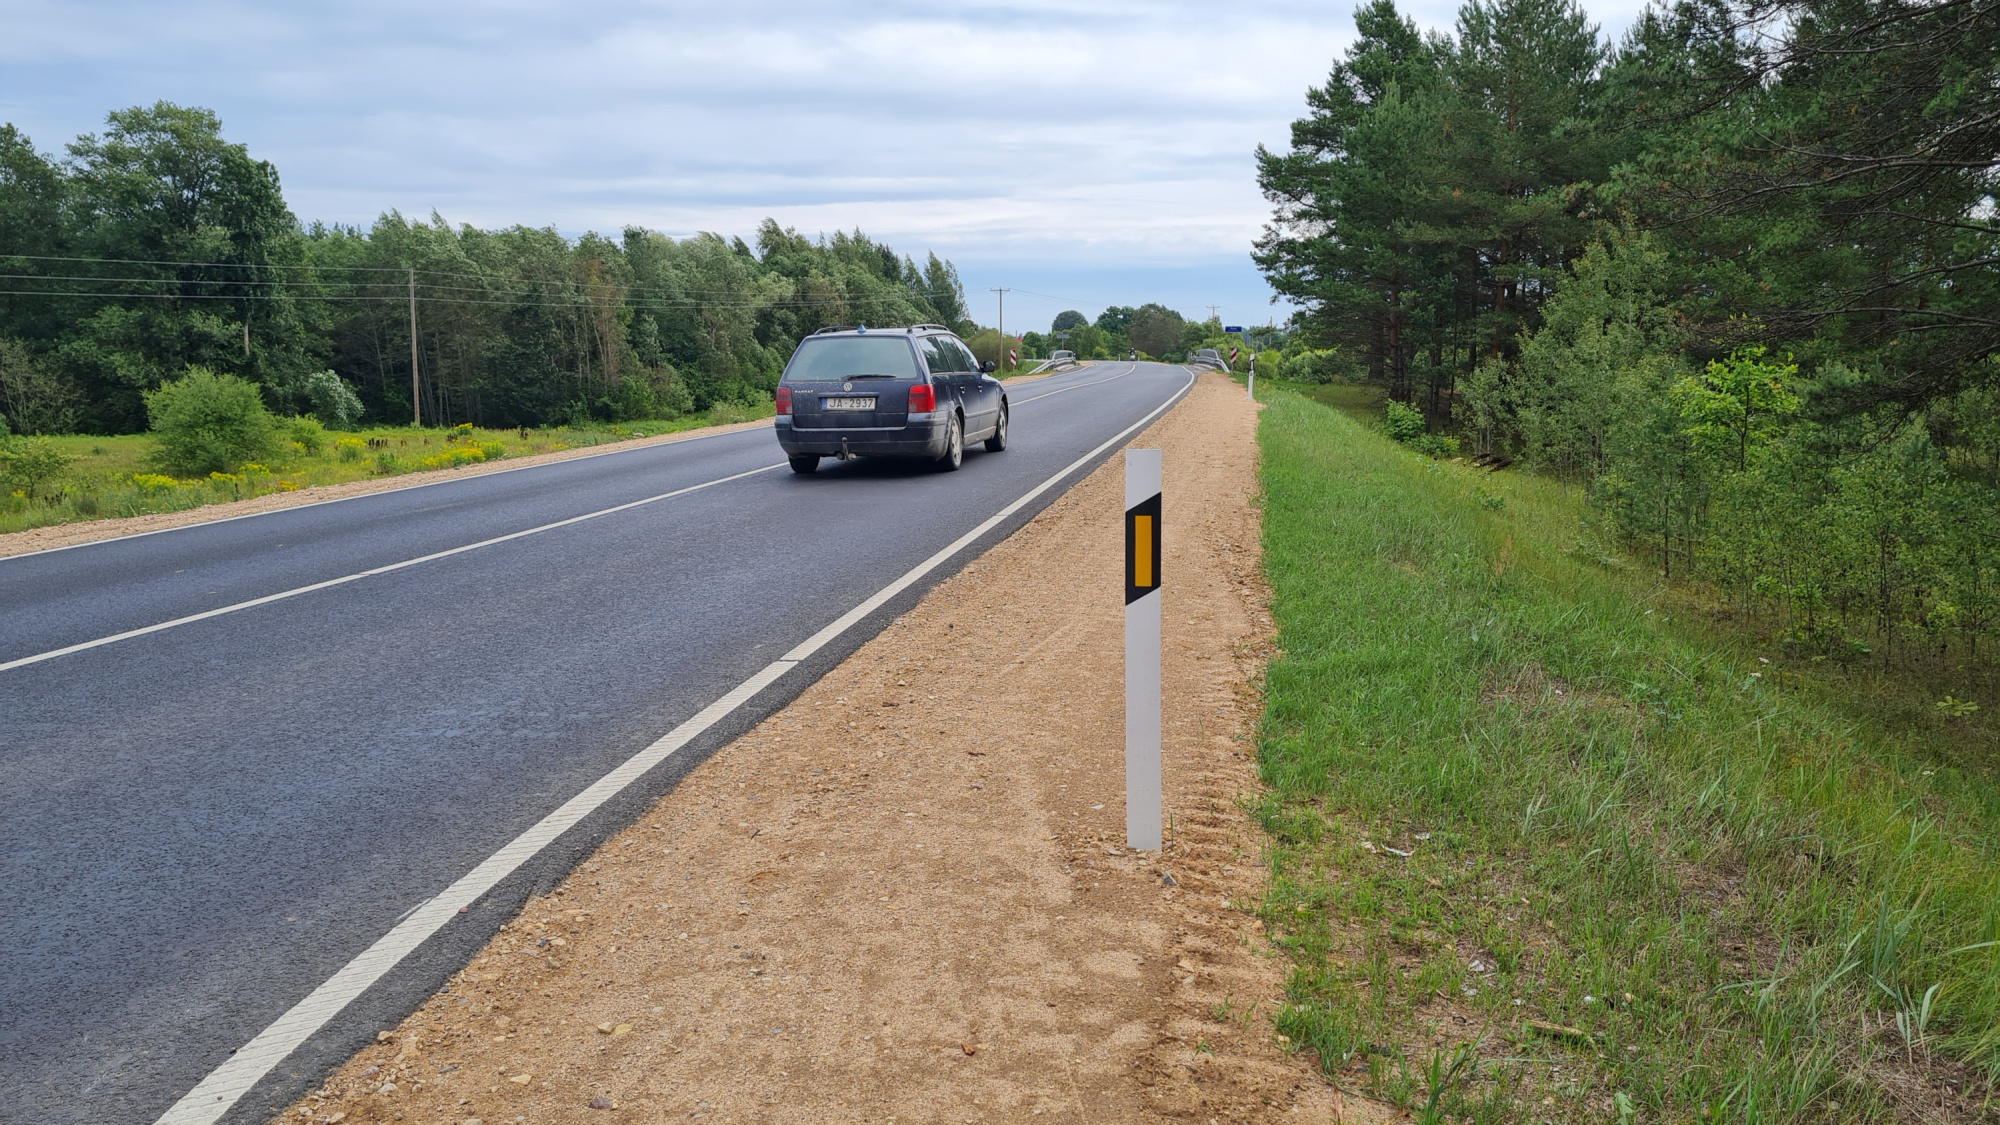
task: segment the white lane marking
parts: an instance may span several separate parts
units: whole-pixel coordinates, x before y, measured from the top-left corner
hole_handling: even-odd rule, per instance
[[[616,768],[509,843],[433,899],[426,902],[217,1067],[159,1118],[155,1125],[212,1125],[279,1063],[418,946],[567,830],[838,636],[1089,461],[1129,437],[1179,401],[1196,380],[1191,374],[1186,384],[1151,413],[1064,468],[975,528],[921,563]]]
[[[305,509],[440,485],[451,484],[629,453],[755,431],[746,429],[712,434],[697,434],[644,446],[607,450],[540,465],[523,465],[481,473],[475,476],[450,478],[407,484],[380,492],[334,498],[267,511],[218,518],[197,523],[30,551],[0,557],[0,565],[13,560],[142,538]],[[1069,386],[1021,400],[1020,405],[1078,388],[1112,380],[1100,379]],[[1133,368],[1112,379],[1132,373]]]
[[[67,551],[249,519],[440,485],[452,484],[583,461],[751,432],[760,427],[709,434],[694,434],[648,445],[606,450],[539,465],[520,465],[481,473],[474,476],[448,478],[407,484],[379,492],[322,500],[266,511],[217,518],[190,524],[1,556],[0,563],[63,551]],[[1028,402],[1080,386],[1094,385],[1107,379],[1077,384],[1021,401]],[[1080,368],[1067,374],[1076,374],[1088,369]],[[1049,381],[1053,382],[1062,376],[1051,376]]]
[[[1118,375],[1108,377],[1075,384],[1020,400],[1016,405],[1023,405],[1072,390],[1092,386],[1126,377],[1136,371],[1136,364]]]
[[[554,522],[433,553],[118,633],[0,663],[0,673],[29,665],[249,609],[349,583],[622,512],[784,467],[782,462]]]
[[[763,428],[759,426],[721,433],[699,434],[641,446],[605,450],[538,465],[519,465],[480,473],[405,484],[381,491],[315,501],[270,510],[216,518],[194,523],[19,553],[0,557],[0,566],[12,560],[127,541],[135,539],[296,511],[344,502],[374,498],[434,486],[463,483],[517,472],[530,471],[595,459],[751,432]]]
[[[495,538],[265,596],[1,663],[0,673],[36,663],[279,601],[527,536],[606,515],[613,514],[783,466],[775,464],[754,470]],[[1118,375],[1076,384],[1020,401],[1019,406],[1058,394],[1119,379],[1133,373],[1137,367],[1130,367]]]

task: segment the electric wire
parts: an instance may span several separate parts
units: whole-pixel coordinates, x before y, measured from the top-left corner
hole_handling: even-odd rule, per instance
[[[736,304],[718,303],[673,304],[638,302],[616,302],[583,300],[558,302],[510,300],[482,300],[448,297],[426,297],[419,292],[418,303],[506,307],[573,308],[624,308],[642,311],[697,311],[705,309],[762,309],[776,307],[812,308],[816,307],[877,305],[904,302],[907,298],[897,295],[829,298],[804,301],[762,302]],[[400,303],[409,300],[406,294],[367,295],[213,294],[129,293],[0,289],[0,296],[65,297],[133,300],[200,300],[246,302],[299,301]]]
[[[380,281],[350,283],[394,286],[405,284],[403,280],[413,269],[418,276],[490,280],[494,279],[492,274],[439,270],[422,267],[376,267],[330,263],[267,263],[213,262],[9,254],[0,253],[0,261],[37,261],[148,265],[205,268],[337,271],[390,273],[398,276]],[[737,291],[725,289],[700,289],[618,283],[627,290],[659,290],[686,293],[735,295]],[[512,279],[515,283],[545,285],[574,284],[574,279]],[[927,287],[910,291],[922,294],[941,294],[942,290]],[[179,281],[183,279],[160,278],[142,280]],[[310,282],[281,282],[285,284],[310,284]]]

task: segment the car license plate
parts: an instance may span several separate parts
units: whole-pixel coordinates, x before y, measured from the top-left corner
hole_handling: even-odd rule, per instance
[[[832,397],[824,399],[823,408],[828,411],[873,411],[876,407],[876,396],[858,396],[854,397]]]

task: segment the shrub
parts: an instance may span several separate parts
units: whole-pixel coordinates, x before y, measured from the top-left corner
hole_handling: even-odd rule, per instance
[[[191,365],[183,378],[144,394],[151,429],[159,445],[150,460],[171,472],[191,476],[230,471],[246,461],[266,455],[275,449],[275,425],[256,386],[242,379]]]
[[[0,408],[8,415],[13,429],[30,434],[68,433],[73,430],[83,408],[83,395],[74,382],[57,368],[39,360],[20,341],[0,336]],[[0,428],[0,437],[5,435],[5,428]]]
[[[375,472],[382,475],[391,475],[400,471],[400,461],[395,453],[384,450],[378,452],[375,459]]]
[[[1433,458],[1442,459],[1458,456],[1460,452],[1460,444],[1456,438],[1450,436],[1424,433],[1420,435],[1409,443],[1412,448]]]
[[[351,463],[361,459],[367,448],[367,444],[363,439],[343,437],[335,440],[333,446],[336,456],[339,461]]]
[[[325,441],[325,428],[319,420],[310,416],[291,418],[287,425],[289,439],[300,446],[302,452],[308,456],[319,456]]]
[[[1391,400],[1386,405],[1385,433],[1392,439],[1400,443],[1410,443],[1425,434],[1427,428],[1422,413],[1405,404]]]
[[[43,485],[60,478],[73,460],[46,437],[37,437],[29,439],[7,439],[0,442],[0,480],[22,491],[28,499],[33,500]]]
[[[709,420],[711,425],[729,425],[753,420],[756,416],[749,408],[735,402],[718,402],[709,409]]]
[[[304,376],[299,382],[298,391],[311,405],[311,412],[323,426],[336,430],[350,430],[363,414],[363,405],[357,394],[332,370],[324,370]]]

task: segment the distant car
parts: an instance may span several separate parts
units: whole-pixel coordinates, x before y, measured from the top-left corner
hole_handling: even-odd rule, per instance
[[[961,340],[941,325],[924,324],[892,328],[825,328],[800,342],[785,370],[776,393],[776,435],[795,473],[813,473],[822,457],[889,456],[930,459],[949,472],[960,467],[968,442],[983,441],[990,452],[1004,451],[1008,441],[1009,407],[1004,386],[990,375],[994,363],[980,364]]]

